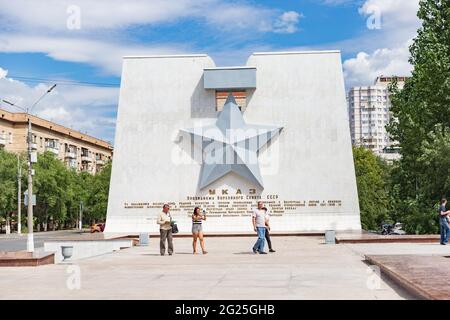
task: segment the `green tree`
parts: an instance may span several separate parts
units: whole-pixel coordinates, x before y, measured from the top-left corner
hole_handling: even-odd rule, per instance
[[[111,172],[111,162],[107,163],[103,169],[95,175],[84,172],[78,172],[67,167],[51,153],[47,152],[38,155],[38,161],[33,167],[35,171],[33,182],[33,193],[36,194],[37,202],[34,211],[35,228],[47,230],[49,223],[54,229],[78,227],[80,202],[84,205],[83,221],[90,222],[105,220],[108,200],[109,187]],[[13,212],[17,211],[17,155],[0,149],[0,222],[10,221]],[[20,155],[22,168],[22,192],[27,188],[27,168],[25,155]],[[26,219],[26,214],[23,214],[23,223]],[[22,228],[26,230],[26,223]]]
[[[17,210],[17,157],[13,154],[0,149],[0,215],[5,221],[8,227],[9,227],[10,220],[12,212]]]
[[[418,30],[418,34],[410,48],[410,62],[414,67],[411,78],[407,80],[403,90],[398,90],[395,82],[391,89],[392,112],[395,120],[388,125],[388,130],[392,137],[399,142],[402,157],[392,174],[393,183],[391,192],[393,197],[398,199],[395,204],[397,212],[401,213],[407,231],[414,233],[421,233],[438,232],[436,205],[440,197],[450,193],[450,159],[449,155],[450,149],[450,2],[446,0],[421,0],[418,16],[422,21],[422,27]]]
[[[63,163],[59,160],[50,152],[46,152],[37,156],[38,160],[34,167],[36,173],[34,177],[34,192],[37,198],[37,204],[35,208],[35,212],[38,222],[42,223],[44,230],[47,230],[47,225],[51,220],[53,229],[58,225],[62,224],[66,220],[67,210],[67,202],[69,198],[70,175],[68,170]]]
[[[353,148],[353,153],[357,183],[360,209],[362,227],[366,230],[377,230],[382,222],[387,221],[389,217],[388,213],[389,207],[388,182],[389,170],[388,166],[380,159],[374,155],[372,151],[361,147]]]
[[[77,173],[73,170],[72,173],[70,187],[70,194],[68,206],[69,214],[71,221],[76,223],[79,219],[79,215],[80,203],[84,204],[83,205],[83,221],[85,222],[89,220],[84,211],[89,200],[90,194],[92,187],[94,176],[86,172]]]
[[[111,176],[112,162],[110,161],[105,164],[104,168],[94,176],[92,178],[90,181],[89,191],[86,203],[86,208],[87,218],[91,221],[89,222],[104,221],[106,218],[106,214],[108,201],[110,181]]]

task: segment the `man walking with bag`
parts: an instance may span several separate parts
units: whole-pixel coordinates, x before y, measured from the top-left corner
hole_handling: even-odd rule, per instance
[[[171,224],[172,218],[169,212],[169,205],[164,203],[162,211],[158,217],[157,222],[160,226],[160,252],[161,256],[164,256],[166,250],[165,246],[166,238],[168,243],[168,254],[171,255],[173,254],[173,245],[172,228]]]

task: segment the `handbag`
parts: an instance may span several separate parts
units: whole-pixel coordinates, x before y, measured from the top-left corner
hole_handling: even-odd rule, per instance
[[[172,218],[172,216],[170,216],[170,221],[173,235],[174,234],[175,234],[179,232],[176,222],[176,220],[175,222]]]
[[[172,229],[172,233],[175,234],[179,232],[178,228],[176,223],[174,223],[171,225]]]

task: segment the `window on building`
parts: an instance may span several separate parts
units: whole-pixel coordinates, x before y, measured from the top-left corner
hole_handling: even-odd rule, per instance
[[[230,92],[228,91],[216,91],[216,111],[222,111],[223,107]],[[244,111],[246,107],[246,101],[247,93],[244,91],[238,91],[234,92],[231,93],[234,97],[238,106],[239,106],[240,110]]]
[[[81,156],[84,157],[88,157],[90,152],[89,151],[87,148],[81,148]]]
[[[45,145],[47,148],[58,149],[59,149],[59,141],[56,139],[45,139]]]
[[[66,152],[70,153],[74,153],[75,155],[77,154],[77,150],[76,146],[72,145],[67,145],[66,143],[65,148],[66,146]]]

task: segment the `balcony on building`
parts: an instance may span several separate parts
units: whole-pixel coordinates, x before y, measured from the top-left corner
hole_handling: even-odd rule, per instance
[[[92,162],[92,159],[90,155],[82,155],[81,157],[81,161],[84,162]]]
[[[0,133],[0,146],[4,147],[5,145],[6,147],[7,142],[7,138],[5,133]]]
[[[76,151],[76,147],[74,146],[67,146],[65,150],[65,158],[72,159],[76,159],[77,155]]]
[[[54,139],[46,139],[45,142],[45,150],[51,152],[56,155],[59,155],[59,144],[58,140]]]
[[[105,163],[105,158],[104,156],[100,154],[96,154],[96,164],[99,166],[103,166]]]
[[[88,149],[84,148],[82,148],[81,151],[81,161],[84,162],[92,162],[92,158],[91,153]]]

